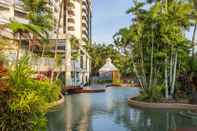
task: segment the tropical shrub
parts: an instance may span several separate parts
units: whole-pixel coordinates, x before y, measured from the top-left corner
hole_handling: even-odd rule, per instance
[[[112,80],[97,80],[96,83],[100,84],[111,83],[112,83]]]
[[[124,82],[122,80],[116,79],[117,80],[113,80],[112,83],[112,84],[116,85],[120,85]]]
[[[147,88],[143,89],[140,94],[136,99],[140,101],[153,102],[160,102],[163,97],[164,99],[164,93],[163,89],[164,91],[164,86],[154,86],[156,87]]]
[[[188,66],[183,73],[182,71],[178,77],[177,86],[176,94],[176,98],[187,98],[187,99],[191,97],[193,93],[197,91],[197,77],[196,79],[197,73],[197,58],[193,57],[195,58],[189,58],[187,64]]]
[[[46,128],[46,124],[47,122],[45,114],[47,113],[50,103],[55,101],[59,98],[60,92],[60,87],[58,84],[54,83],[50,84],[49,80],[41,81],[36,80],[32,78],[33,72],[29,66],[28,67],[28,62],[29,58],[27,56],[23,58],[22,58],[16,66],[14,70],[9,72],[8,77],[8,82],[7,82],[9,89],[7,92],[0,91],[0,96],[1,100],[4,99],[0,103],[0,107],[1,112],[0,117],[0,130],[5,131],[14,131],[18,130],[23,131],[39,130],[43,130]]]

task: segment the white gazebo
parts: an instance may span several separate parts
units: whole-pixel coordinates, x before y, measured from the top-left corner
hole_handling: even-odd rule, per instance
[[[99,75],[100,79],[107,80],[112,80],[113,81],[115,79],[119,79],[120,75],[119,76],[119,71],[112,62],[113,61],[109,58],[107,58],[106,61],[105,65],[102,66],[99,70]]]

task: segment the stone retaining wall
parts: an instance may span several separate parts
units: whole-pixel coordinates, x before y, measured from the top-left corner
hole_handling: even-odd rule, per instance
[[[129,98],[128,101],[128,105],[131,106],[141,108],[157,109],[177,109],[192,110],[197,110],[197,105],[188,104],[176,103],[151,103],[138,101],[134,100],[131,98]]]
[[[61,99],[52,103],[49,105],[49,109],[50,109],[54,108],[63,104],[65,100],[63,95],[61,93],[60,97],[61,95]]]

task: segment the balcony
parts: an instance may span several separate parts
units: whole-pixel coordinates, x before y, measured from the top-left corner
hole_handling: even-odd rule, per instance
[[[18,22],[25,24],[28,24],[29,22],[27,19],[20,17],[15,16],[15,20]]]
[[[88,35],[88,30],[85,28],[82,29],[82,34],[86,35],[87,37]]]
[[[90,39],[89,38],[86,34],[82,34],[82,39],[85,43],[86,42]]]
[[[24,10],[22,1],[18,0],[16,0],[15,3],[15,10],[18,11],[25,13],[27,12]]]
[[[75,12],[72,10],[68,10],[68,15],[73,16],[75,16]]]
[[[75,30],[74,26],[69,26],[68,29],[68,31],[75,31]]]
[[[74,9],[75,7],[74,3],[70,2],[68,2],[67,7],[70,9]]]
[[[71,63],[71,68],[72,66],[71,71],[80,72],[81,70],[80,65],[80,61],[78,60],[72,60]]]
[[[0,14],[0,24],[4,24],[9,23],[9,18],[4,16]]]
[[[33,57],[32,59],[31,57],[30,63],[29,63],[33,69],[33,70],[41,72],[45,72],[55,68],[55,71],[61,71],[59,70],[64,71],[65,69],[65,59],[62,59],[61,66],[57,67],[54,66],[56,65],[54,59],[52,58],[44,57],[40,58],[42,57],[37,58],[39,57]]]
[[[88,19],[86,15],[82,15],[82,20],[88,21]]]
[[[57,51],[56,52],[58,53],[65,54],[66,48],[66,44],[64,42],[60,43],[60,41],[57,45]],[[55,53],[55,47],[53,47],[51,51],[51,52]]]
[[[74,24],[75,23],[75,19],[73,18],[68,18],[68,23],[73,23]]]
[[[0,0],[0,7],[7,8],[9,8],[11,6],[12,2],[12,0]]]
[[[82,5],[83,8],[88,10],[88,3],[84,1],[83,0]]]
[[[82,20],[82,27],[85,27],[87,30],[89,26],[88,27],[88,22],[84,20]]]
[[[86,9],[82,8],[82,13],[88,14],[86,13],[88,13]]]

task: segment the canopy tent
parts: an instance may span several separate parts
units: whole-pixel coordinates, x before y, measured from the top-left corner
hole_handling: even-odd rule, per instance
[[[116,80],[120,78],[119,71],[115,66],[114,64],[113,66],[112,60],[110,58],[106,59],[106,61],[105,65],[103,65],[99,70],[99,75],[100,79],[107,80],[113,80],[111,81]]]
[[[109,58],[107,59],[106,60],[106,64],[99,69],[99,72],[107,72],[118,71],[118,70],[112,63],[111,59]]]

